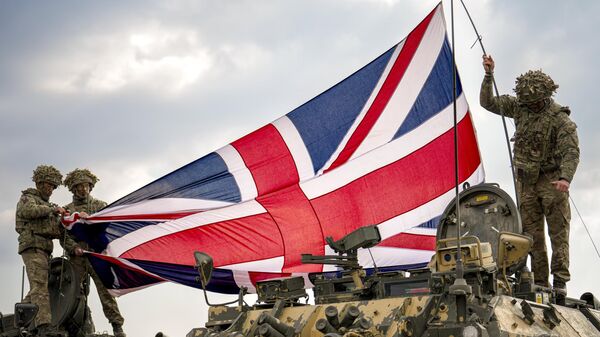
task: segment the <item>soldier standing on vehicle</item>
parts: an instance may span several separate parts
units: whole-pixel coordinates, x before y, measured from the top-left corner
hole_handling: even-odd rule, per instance
[[[51,320],[52,322],[48,285],[49,263],[53,249],[53,239],[59,239],[63,236],[64,230],[60,224],[60,216],[66,212],[63,208],[49,202],[49,199],[53,192],[62,182],[62,175],[54,166],[40,165],[34,170],[32,179],[37,187],[24,190],[17,205],[16,212],[16,230],[19,235],[18,240],[19,244],[18,251],[24,261],[30,289],[24,301],[38,305],[38,311],[35,321],[37,336],[52,336]]]
[[[494,61],[491,56],[483,55],[485,74],[480,93],[480,104],[487,110],[497,114],[503,113],[507,117],[514,119],[516,130],[514,137],[514,167],[517,178],[517,188],[520,200],[520,209],[524,233],[531,235],[533,239],[532,260],[532,268],[536,284],[548,287],[548,261],[544,230],[544,216],[547,222],[552,247],[551,270],[554,288],[560,301],[566,296],[566,282],[570,281],[569,264],[569,235],[570,221],[569,188],[579,162],[579,145],[575,122],[570,121],[570,109],[558,104],[551,98],[558,87],[551,78],[540,70],[530,71],[517,78],[515,91],[516,97],[505,95],[494,97],[492,87],[493,80]]]
[[[94,280],[100,300],[105,316],[112,325],[115,337],[125,337],[126,335],[123,330],[124,319],[120,313],[116,300],[108,291],[92,267],[86,256],[84,256],[84,250],[91,251],[91,249],[87,243],[82,241],[78,241],[75,246],[68,250],[70,254],[70,259],[74,266],[82,282],[89,282],[89,275]],[[106,206],[106,202],[93,198],[90,194],[98,179],[94,174],[87,169],[76,169],[66,175],[64,184],[73,194],[73,201],[64,207],[69,213],[79,212],[81,217],[83,218],[98,211]],[[90,327],[93,331],[93,324],[91,318],[91,313],[89,307],[85,309],[88,314]]]

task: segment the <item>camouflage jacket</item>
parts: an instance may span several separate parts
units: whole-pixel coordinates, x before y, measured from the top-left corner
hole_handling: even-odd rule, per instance
[[[63,207],[71,213],[76,212],[85,212],[91,215],[105,207],[107,203],[98,199],[96,199],[90,196],[84,199],[77,198],[73,195],[73,201]],[[77,241],[76,245],[86,250],[91,250],[89,246],[86,242],[82,241]],[[65,247],[70,254],[73,254],[74,247]]]
[[[480,96],[480,104],[487,110],[497,114],[503,113],[505,117],[514,118],[516,130],[514,137],[514,164],[519,178],[526,182],[535,183],[541,173],[549,173],[558,172],[558,177],[571,182],[578,166],[580,153],[576,125],[569,117],[570,111],[568,107],[564,107],[551,100],[541,112],[534,112],[518,103],[516,97],[505,95],[498,97],[493,96],[492,75],[486,74],[481,87]]]
[[[33,187],[23,191],[16,209],[16,230],[19,235],[18,239],[19,243],[18,252],[21,253],[27,249],[32,248],[42,249],[51,255],[53,248],[52,239],[62,239],[64,235],[64,229],[60,223],[59,215],[54,213],[54,205],[43,198],[38,190]]]

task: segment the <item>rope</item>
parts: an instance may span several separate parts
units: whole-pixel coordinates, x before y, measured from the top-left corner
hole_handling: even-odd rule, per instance
[[[600,260],[600,253],[589,231],[587,226],[584,221],[574,201],[569,194],[569,198],[575,209],[583,225],[592,244],[596,252],[596,253]]]

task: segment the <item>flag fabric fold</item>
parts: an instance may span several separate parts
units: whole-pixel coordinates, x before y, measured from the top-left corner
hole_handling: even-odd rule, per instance
[[[193,251],[203,251],[213,257],[216,270],[209,285],[210,290],[226,293],[237,292],[242,285],[253,291],[256,282],[268,278],[335,270],[333,266],[304,265],[300,262],[302,253],[323,254],[331,253],[325,242],[327,235],[337,239],[362,226],[378,225],[383,241],[371,250],[377,266],[404,269],[424,266],[433,254],[437,224],[445,207],[454,196],[455,173],[461,183],[468,182],[473,185],[483,182],[484,174],[474,128],[465,96],[457,78],[458,145],[459,173],[454,167],[453,91],[452,58],[441,3],[402,41],[341,82],[275,121],[127,195],[85,220],[73,223],[71,231],[77,238],[87,241],[96,252],[89,255],[93,266],[105,284],[115,294],[122,294],[168,280],[196,287]],[[367,268],[374,266],[368,252],[359,251],[359,262]]]

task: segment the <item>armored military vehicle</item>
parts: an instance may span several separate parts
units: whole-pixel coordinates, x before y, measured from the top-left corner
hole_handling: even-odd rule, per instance
[[[444,212],[438,228],[436,250],[427,268],[411,270],[362,269],[358,262],[356,251],[374,246],[381,240],[378,230],[375,226],[361,228],[336,241],[327,238],[328,245],[339,255],[316,256],[302,255],[303,263],[332,264],[338,266],[339,272],[310,274],[308,278],[314,294],[314,305],[306,302],[305,277],[294,277],[263,281],[257,284],[258,301],[252,305],[245,304],[243,288],[235,305],[211,305],[205,327],[192,329],[186,337],[221,337],[256,336],[277,337],[308,336],[349,337],[361,336],[428,337],[575,336],[600,336],[600,302],[590,293],[584,294],[581,299],[561,298],[550,289],[534,285],[532,273],[527,270],[525,262],[532,245],[531,239],[521,234],[521,223],[517,208],[511,198],[495,184],[483,184],[462,190],[458,198],[459,208],[453,201]],[[200,276],[199,280],[205,290],[213,268],[211,257],[196,251],[195,256]]]
[[[55,258],[50,261],[49,280],[49,290],[54,330],[51,336],[62,337],[112,337],[104,332],[100,334],[93,332],[93,325],[88,322],[90,312],[86,312],[87,296],[89,289],[81,289],[79,278],[71,263],[66,258]],[[16,303],[14,314],[2,315],[0,312],[0,337],[21,337],[38,336],[32,324],[37,312],[37,306],[29,303]]]

